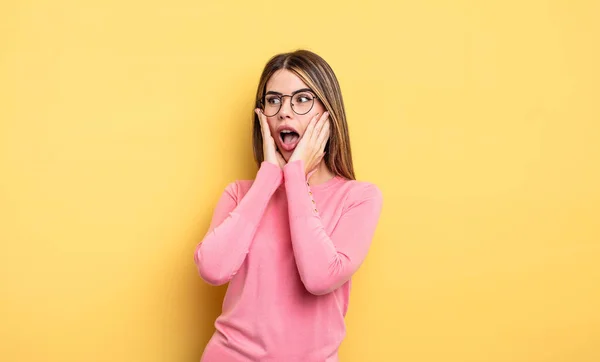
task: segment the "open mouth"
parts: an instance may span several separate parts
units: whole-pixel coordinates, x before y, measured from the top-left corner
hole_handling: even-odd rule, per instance
[[[294,149],[298,142],[300,138],[299,134],[297,132],[290,130],[284,130],[279,133],[282,147],[286,151],[291,151]]]
[[[299,138],[299,134],[293,131],[289,130],[285,130],[281,132],[280,133],[280,137],[282,141],[283,144],[287,144],[289,145],[295,143]]]

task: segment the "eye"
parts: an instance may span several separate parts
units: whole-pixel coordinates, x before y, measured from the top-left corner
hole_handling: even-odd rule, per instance
[[[280,97],[276,96],[271,96],[266,98],[266,101],[268,104],[275,105],[279,104],[281,101]]]
[[[294,100],[295,98],[295,103],[303,103],[312,101],[313,97],[310,93],[300,93],[296,95],[295,94]]]

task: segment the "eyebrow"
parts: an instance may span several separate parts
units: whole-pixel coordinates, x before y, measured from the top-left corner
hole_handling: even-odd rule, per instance
[[[301,92],[305,92],[307,91],[313,93],[315,93],[309,88],[303,88],[298,90],[297,90],[291,93],[291,95],[294,95]],[[282,93],[274,91],[269,91],[265,93],[267,94],[266,95],[272,94],[279,95],[279,96],[283,95]]]

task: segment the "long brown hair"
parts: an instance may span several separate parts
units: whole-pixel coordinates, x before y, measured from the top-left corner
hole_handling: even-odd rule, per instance
[[[301,79],[315,94],[329,113],[329,118],[331,122],[330,137],[325,149],[326,153],[324,159],[326,165],[334,174],[351,180],[355,180],[348,129],[345,110],[340,87],[337,79],[332,69],[324,59],[311,51],[301,49],[293,52],[279,54],[272,57],[265,66],[258,85],[256,96],[256,106],[260,107],[261,101],[265,95],[267,82],[276,71],[283,69],[289,70]],[[264,161],[262,136],[260,122],[257,115],[253,112],[253,150],[255,160],[259,166]]]

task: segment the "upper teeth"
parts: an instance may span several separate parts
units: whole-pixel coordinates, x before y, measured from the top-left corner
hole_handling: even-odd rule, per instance
[[[290,133],[293,131],[289,130],[283,130],[280,132],[285,133]]]

